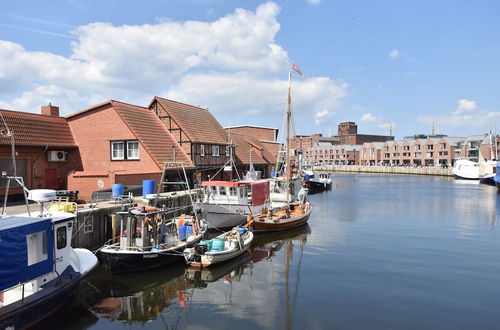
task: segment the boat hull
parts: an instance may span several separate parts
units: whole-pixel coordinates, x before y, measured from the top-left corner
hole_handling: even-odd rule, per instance
[[[15,329],[23,329],[31,326],[58,310],[73,294],[79,285],[87,275],[80,275],[73,271],[68,273],[64,273],[59,277],[51,281],[44,285],[44,290],[26,297],[23,302],[19,301],[0,308],[0,329],[4,329],[8,328]]]
[[[312,181],[308,181],[307,183],[308,187],[308,193],[311,194],[317,193],[325,191],[331,190],[332,186],[332,184],[330,181],[329,183],[325,182]]]
[[[105,267],[113,273],[125,273],[146,270],[164,266],[174,262],[182,261],[184,258],[182,253],[185,248],[194,246],[196,244],[201,240],[201,236],[185,245],[177,248],[152,252],[130,252],[118,250],[114,252],[103,248],[100,252],[101,261],[105,264]]]
[[[285,230],[298,227],[303,225],[307,223],[309,218],[312,211],[312,207],[310,205],[307,210],[303,214],[296,216],[291,216],[290,218],[273,220],[267,218],[257,217],[253,219],[252,226],[254,232],[261,232],[276,231]]]
[[[259,213],[263,210],[263,205],[258,206],[234,205],[225,205],[203,204],[196,204],[194,207],[201,210],[202,218],[206,219],[208,225],[208,229],[221,229],[232,228],[247,222],[248,213],[251,211],[254,215]]]

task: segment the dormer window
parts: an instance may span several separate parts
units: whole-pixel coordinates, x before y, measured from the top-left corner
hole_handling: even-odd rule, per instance
[[[111,141],[111,160],[139,160],[139,142],[136,140],[130,140],[128,141]]]

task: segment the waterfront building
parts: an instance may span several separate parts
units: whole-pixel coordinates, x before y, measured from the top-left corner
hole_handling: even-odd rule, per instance
[[[359,151],[361,147],[360,145],[334,145],[327,143],[319,143],[315,146],[309,148],[305,151],[304,160],[305,165],[359,165]]]
[[[66,189],[68,172],[81,168],[79,153],[77,144],[73,138],[70,127],[64,117],[59,116],[59,108],[50,104],[41,108],[41,113],[37,114],[8,110],[0,110],[1,116],[12,133],[15,141],[15,152],[17,175],[23,178],[26,187],[33,189],[47,188],[52,189]],[[9,176],[13,176],[11,138],[1,119],[0,122],[0,170]],[[11,180],[11,186],[10,195],[22,194],[22,188]],[[3,197],[7,179],[0,177],[0,192]]]
[[[111,100],[66,116],[75,140],[79,147],[79,155],[83,169],[75,171],[68,176],[68,189],[73,190],[79,190],[79,200],[90,200],[92,192],[112,188],[115,183],[126,185],[139,186],[143,184],[143,180],[153,180],[159,184],[164,166],[164,162],[183,162],[186,167],[195,168],[189,157],[166,128],[157,116],[147,108]],[[171,177],[176,182],[178,168],[172,168],[167,175],[167,181]]]
[[[434,135],[430,136],[422,135],[407,136],[402,140],[388,141],[380,145],[375,145],[372,143],[366,143],[361,146],[360,161],[360,165],[384,165],[446,167],[454,166],[453,165],[457,159],[469,159],[474,161],[485,160],[493,160],[497,159],[497,137],[490,134],[464,137],[448,137],[445,135]],[[371,156],[376,154],[380,154],[380,158],[376,160]],[[375,147],[378,152],[372,152]]]
[[[163,123],[167,129],[190,158],[196,169],[200,180],[205,180],[214,176],[218,171],[220,176],[218,179],[228,179],[228,177],[224,177],[224,171],[219,171],[229,159],[230,155],[230,148],[235,148],[229,145],[228,138],[225,130],[210,112],[206,109],[167,99],[155,96],[148,107]]]

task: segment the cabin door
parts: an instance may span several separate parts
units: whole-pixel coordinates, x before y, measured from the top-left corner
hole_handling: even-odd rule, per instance
[[[55,189],[57,188],[56,169],[46,169],[45,172],[45,189]]]

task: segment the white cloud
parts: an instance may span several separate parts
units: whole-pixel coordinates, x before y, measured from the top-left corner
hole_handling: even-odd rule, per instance
[[[248,123],[257,119],[266,120],[267,116],[282,117],[286,103],[288,60],[287,52],[274,41],[280,27],[277,19],[280,9],[274,2],[268,2],[257,7],[255,11],[241,9],[211,22],[192,21],[174,22],[168,19],[158,19],[155,24],[115,26],[108,23],[93,23],[76,28],[72,33],[77,38],[72,43],[72,55],[65,57],[46,52],[30,52],[18,44],[0,40],[0,105],[4,108],[24,111],[39,112],[39,107],[49,102],[60,107],[62,115],[86,108],[109,99],[113,99],[145,106],[154,95],[163,96],[191,104],[209,108],[222,123],[225,119],[221,115],[243,118]],[[321,123],[332,115],[347,93],[348,84],[325,77],[295,78],[292,83],[292,97],[294,117]]]
[[[475,112],[477,110],[477,106],[475,101],[471,101],[466,99],[461,99],[456,103],[458,103],[456,111],[455,110],[454,114],[458,115],[462,114]]]
[[[363,121],[370,122],[376,122],[380,120],[372,114],[370,113],[366,113],[361,116],[361,120]]]
[[[234,115],[235,111],[251,120],[256,115],[260,115],[282,117],[285,109],[288,84],[288,80],[271,80],[254,76],[248,73],[228,74],[205,73],[201,74],[189,74],[183,77],[179,82],[162,95],[166,97],[207,108],[216,115]],[[327,111],[331,114],[334,108],[338,106],[347,92],[347,84],[333,81],[328,78],[320,77],[292,81],[292,107],[295,116],[306,115],[310,113],[310,109],[328,109],[319,112]],[[315,119],[324,118],[325,114],[316,115]]]
[[[389,54],[390,58],[395,59],[399,58],[400,56],[400,52],[399,50],[394,48]]]
[[[429,127],[436,123],[440,125],[445,134],[449,134],[450,131],[455,130],[459,133],[457,135],[477,134],[478,130],[482,130],[484,132],[496,128],[496,123],[500,118],[500,112],[496,111],[487,111],[479,108],[475,101],[464,99],[457,100],[457,106],[456,110],[452,111],[445,115],[439,116],[434,115],[428,116],[421,116],[417,117],[417,121]]]
[[[322,1],[320,0],[307,0],[307,2],[311,3],[309,4],[317,5]]]
[[[316,125],[319,125],[330,118],[333,114],[330,110],[325,109],[320,111],[315,114],[315,121]]]

